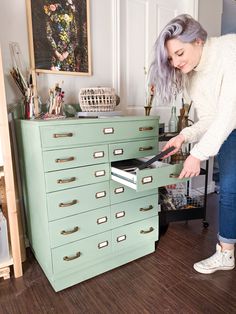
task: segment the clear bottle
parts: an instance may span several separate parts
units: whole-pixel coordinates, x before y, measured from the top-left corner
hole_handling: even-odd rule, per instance
[[[6,219],[3,214],[0,207],[0,264],[5,262],[9,261],[10,258],[9,251],[8,235],[7,228],[7,223]]]
[[[169,132],[177,132],[178,124],[178,120],[176,114],[176,107],[174,106],[172,106],[171,111],[171,116],[168,124],[169,130]]]

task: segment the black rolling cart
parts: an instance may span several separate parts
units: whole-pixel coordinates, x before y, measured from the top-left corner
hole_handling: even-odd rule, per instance
[[[161,210],[159,214],[160,224],[160,228],[164,230],[167,229],[169,223],[179,221],[186,221],[194,219],[202,219],[202,223],[204,228],[208,228],[209,224],[206,220],[207,195],[208,181],[209,162],[207,159],[204,169],[201,169],[200,175],[205,176],[204,185],[204,192],[200,196],[195,199],[195,197],[191,195],[190,189],[190,185],[189,181],[187,182],[186,195],[186,203],[182,206],[175,208],[171,210],[167,210],[161,201]],[[159,136],[159,141],[168,141],[172,137],[177,134],[170,135],[172,134],[164,134]],[[173,201],[174,206],[177,203]]]

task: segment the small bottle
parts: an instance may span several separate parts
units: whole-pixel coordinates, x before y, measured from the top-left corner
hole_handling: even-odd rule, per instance
[[[178,122],[178,120],[176,114],[176,107],[174,106],[172,106],[171,111],[171,115],[168,126],[169,126],[169,132],[177,132]]]
[[[3,214],[0,207],[0,264],[5,262],[9,261],[10,258],[9,251],[8,235],[7,228],[7,223],[6,219]]]

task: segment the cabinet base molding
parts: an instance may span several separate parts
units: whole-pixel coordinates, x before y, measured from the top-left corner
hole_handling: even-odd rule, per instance
[[[57,278],[48,276],[47,277],[56,292],[57,292],[91,278],[116,268],[137,259],[149,254],[153,253],[155,250],[155,242],[151,243],[153,244],[148,243],[144,243],[143,247],[140,247],[135,250],[129,250],[126,254],[122,253],[118,254],[113,254],[111,258],[102,260],[97,264],[95,260],[93,264],[88,267],[84,268],[82,272],[79,268],[77,272],[69,273],[71,274],[65,273],[61,274],[61,276]]]

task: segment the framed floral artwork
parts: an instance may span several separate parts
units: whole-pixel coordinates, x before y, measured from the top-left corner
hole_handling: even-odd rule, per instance
[[[29,37],[31,68],[37,72],[82,75],[91,75],[90,27],[90,23],[89,0],[26,0],[27,6],[27,10]]]

